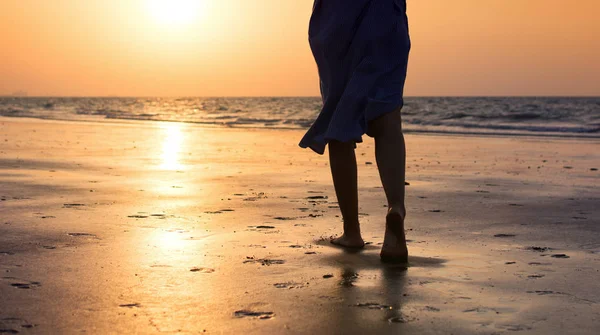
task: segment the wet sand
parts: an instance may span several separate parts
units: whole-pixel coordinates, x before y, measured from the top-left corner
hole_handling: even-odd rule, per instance
[[[599,141],[572,139],[407,135],[408,155],[407,196],[410,266],[407,270],[379,263],[378,253],[383,239],[385,200],[378,176],[370,138],[358,148],[362,228],[368,245],[363,252],[349,253],[328,244],[329,237],[342,231],[326,158],[296,147],[303,131],[213,128],[173,123],[132,122],[114,123],[86,123],[0,118],[0,333],[16,334],[127,333],[183,333],[314,334],[318,333],[445,334],[596,334],[600,328],[600,213],[600,160]]]

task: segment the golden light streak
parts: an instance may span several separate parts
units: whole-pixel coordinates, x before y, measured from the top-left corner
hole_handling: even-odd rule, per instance
[[[161,158],[162,162],[160,168],[167,170],[182,170],[183,166],[180,161],[180,157],[184,142],[184,137],[181,124],[173,123],[170,124],[166,124],[162,126],[165,136],[163,141]]]

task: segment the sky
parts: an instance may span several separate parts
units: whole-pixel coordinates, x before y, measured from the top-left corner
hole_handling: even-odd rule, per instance
[[[307,28],[314,0],[0,0],[0,95],[24,90],[31,96],[315,96],[319,94],[317,70],[307,40]],[[412,46],[405,96],[600,96],[600,0],[407,0]]]

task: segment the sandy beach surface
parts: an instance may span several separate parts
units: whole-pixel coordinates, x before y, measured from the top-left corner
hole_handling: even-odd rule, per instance
[[[203,333],[222,334],[596,334],[600,333],[600,140],[422,135],[406,135],[408,148],[407,196],[410,267],[406,269],[380,264],[378,253],[383,239],[385,201],[373,154],[373,141],[367,137],[358,149],[362,230],[368,245],[363,252],[352,253],[330,246],[329,237],[341,232],[341,224],[326,157],[296,147],[304,131],[288,130],[211,128],[186,124],[153,122],[87,123],[0,118],[0,333],[15,334]]]

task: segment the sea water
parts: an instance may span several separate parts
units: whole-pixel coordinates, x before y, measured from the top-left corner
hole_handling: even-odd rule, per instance
[[[91,121],[135,120],[154,121],[171,121],[231,127],[247,127],[293,129],[302,129],[310,126],[322,107],[321,99],[317,97],[267,97],[161,98],[133,97],[129,98],[93,97],[86,98],[0,97],[0,116],[27,117],[45,119]],[[600,137],[600,97],[407,97],[402,112],[405,132],[417,132],[471,134],[582,137]]]

